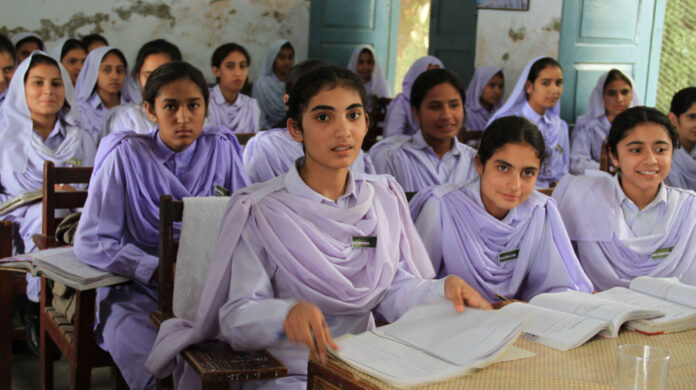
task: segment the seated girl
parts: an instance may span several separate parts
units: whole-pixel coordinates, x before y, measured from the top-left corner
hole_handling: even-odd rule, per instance
[[[441,60],[433,56],[424,56],[415,61],[411,66],[407,72],[402,83],[402,92],[397,95],[392,101],[387,108],[384,124],[383,136],[386,137],[403,134],[408,135],[416,133],[420,126],[413,116],[410,100],[411,96],[411,88],[415,80],[425,71],[436,68],[445,68]]]
[[[627,286],[636,276],[676,277],[686,284],[696,285],[696,217],[696,195],[691,191],[669,187],[662,182],[669,173],[674,148],[678,143],[678,135],[667,117],[656,109],[640,106],[626,109],[613,120],[608,139],[609,156],[618,171],[615,177],[600,171],[589,171],[583,176],[566,176],[553,192],[570,238],[575,243],[581,264],[598,291],[617,286]]]
[[[284,174],[295,164],[296,160],[304,155],[303,145],[292,137],[286,127],[270,129],[260,132],[248,141],[245,146],[243,155],[246,173],[252,183],[263,182]],[[300,75],[313,69],[326,64],[319,60],[306,60],[293,67],[288,76],[286,84],[286,91],[290,91]],[[351,166],[351,170],[355,172],[376,173],[370,156],[361,150],[358,157]],[[285,96],[286,102],[289,95],[286,92]]]
[[[495,119],[505,116],[516,115],[525,117],[537,126],[543,135],[547,151],[547,156],[539,172],[536,184],[538,188],[546,188],[551,187],[569,171],[569,142],[568,125],[560,116],[560,99],[563,89],[563,72],[559,62],[549,57],[538,57],[529,62],[520,76],[514,89],[501,109],[492,116],[489,124]]]
[[[617,69],[613,69],[600,76],[590,96],[587,113],[577,118],[575,127],[572,133],[570,157],[570,173],[577,175],[583,174],[586,169],[599,169],[602,143],[606,140],[613,119],[624,110],[630,107],[641,104],[637,93],[633,87],[633,82],[629,76]]]
[[[223,128],[203,127],[208,99],[208,87],[200,71],[185,62],[170,62],[156,69],[148,79],[143,95],[148,114],[157,125],[154,132],[144,135],[127,132],[114,133],[104,139],[99,149],[87,201],[81,217],[75,239],[75,255],[89,265],[134,279],[132,283],[99,289],[98,294],[98,316],[94,330],[98,344],[111,355],[131,389],[155,388],[154,378],[144,370],[143,365],[155,339],[156,330],[149,320],[149,313],[157,309],[157,287],[152,283],[158,265],[159,201],[161,195],[170,194],[177,200],[192,196],[213,196],[216,186],[234,191],[247,185],[247,179],[243,172],[239,145],[234,134]]]
[[[8,38],[4,35],[0,34],[0,106],[1,108],[6,97],[10,82],[15,71],[16,65],[16,51],[14,46]]]
[[[59,43],[54,49],[52,53],[52,57],[61,63],[69,73],[73,86],[75,84],[86,59],[87,53],[86,49],[83,46],[81,41],[75,38],[69,38],[61,41]]]
[[[103,124],[105,114],[108,110],[121,104],[132,102],[124,83],[128,71],[125,57],[120,50],[109,46],[105,46],[93,50],[88,54],[84,66],[79,75],[75,88],[79,109],[83,119],[81,127],[88,132],[96,143]]]
[[[171,61],[181,61],[182,57],[179,48],[175,45],[163,39],[158,39],[145,43],[138,52],[134,68],[130,77],[127,77],[127,88],[132,82],[138,85],[127,89],[130,97],[137,96],[132,103],[125,103],[108,110],[104,118],[98,141],[113,132],[130,131],[140,134],[147,134],[154,129],[155,123],[150,120],[142,103],[142,92],[151,73],[160,66]]]
[[[457,136],[461,128],[464,115],[464,90],[456,76],[446,69],[433,69],[423,73],[414,81],[410,99],[414,118],[419,125],[419,131],[412,135],[399,135],[384,139],[373,146],[370,151],[377,172],[393,175],[406,192],[416,192],[433,185],[444,184],[464,184],[477,177],[474,162],[476,150],[459,142]]]
[[[44,51],[45,47],[43,40],[38,34],[30,32],[24,32],[13,35],[10,39],[15,46],[17,55],[17,65],[24,61],[32,52],[37,50]]]
[[[332,338],[347,333],[359,333],[374,327],[373,310],[393,322],[410,307],[446,296],[460,312],[465,305],[486,308],[491,306],[457,276],[431,281],[435,273],[410,219],[407,202],[399,185],[390,176],[355,173],[348,168],[358,156],[369,123],[364,110],[366,95],[361,79],[346,69],[326,65],[302,75],[290,91],[288,128],[293,137],[304,144],[306,154],[286,174],[264,183],[253,185],[233,195],[221,224],[217,249],[194,324],[178,318],[163,323],[146,367],[159,377],[167,375],[174,369],[176,355],[185,346],[209,338],[225,340],[236,350],[245,351],[266,348],[288,368],[288,377],[267,381],[264,388],[305,389],[308,356],[326,361],[328,345],[336,348]],[[180,359],[177,374],[178,388],[194,389],[201,385],[194,371]],[[370,236],[374,244],[360,249],[356,242]]]
[[[665,179],[665,183],[671,186],[693,190],[696,190],[696,142],[696,87],[687,87],[676,93],[672,100],[670,110],[668,117],[678,133],[681,147],[675,148],[672,160],[672,164],[669,175]]]
[[[248,82],[248,68],[250,64],[250,56],[244,47],[234,43],[227,43],[217,48],[212,55],[211,64],[213,73],[216,77],[218,83],[210,89],[211,102],[208,112],[208,119],[210,124],[218,126],[224,126],[236,133],[250,133],[259,131],[260,110],[257,101],[241,92]]]
[[[447,184],[430,188],[417,194],[411,202],[411,211],[418,231],[423,240],[438,276],[459,275],[488,301],[499,301],[502,297],[527,301],[539,293],[572,290],[593,292],[592,285],[580,266],[554,202],[548,197],[534,190],[536,179],[545,156],[545,146],[543,138],[537,127],[525,118],[513,116],[496,119],[485,131],[475,160],[479,179],[467,184]]]
[[[477,68],[472,78],[466,91],[466,128],[469,130],[481,130],[485,129],[490,117],[501,107],[504,94],[504,77],[502,67],[496,66],[483,66]]]
[[[285,117],[285,109],[283,100],[285,83],[286,83],[288,75],[294,64],[295,58],[295,49],[289,41],[283,39],[273,42],[266,56],[261,73],[253,85],[252,96],[257,102],[261,111],[260,126],[263,130],[276,127],[280,127],[280,125],[276,126]]]
[[[375,96],[378,98],[391,98],[392,94],[384,73],[377,61],[377,57],[375,52],[371,45],[361,44],[354,49],[347,65],[347,68],[357,74],[363,80],[368,98]]]
[[[57,166],[92,166],[96,149],[91,137],[78,126],[80,119],[70,78],[67,72],[59,63],[42,52],[36,51],[18,66],[9,88],[6,100],[0,113],[0,138],[2,142],[0,149],[0,203],[17,196],[42,188],[43,180],[44,161],[51,161]],[[42,203],[36,203],[16,209],[1,217],[19,224],[19,234],[22,240],[14,249],[18,253],[28,253],[37,250],[31,236],[42,233]],[[27,296],[34,302],[39,302],[40,278],[31,278],[27,287]]]

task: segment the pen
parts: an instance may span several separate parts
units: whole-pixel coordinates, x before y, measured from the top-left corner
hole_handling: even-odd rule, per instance
[[[496,294],[496,297],[502,301],[509,301],[511,300],[499,294]]]

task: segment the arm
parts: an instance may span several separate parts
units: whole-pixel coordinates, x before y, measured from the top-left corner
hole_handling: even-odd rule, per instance
[[[383,134],[384,138],[395,135],[404,134],[404,129],[408,121],[408,117],[409,113],[404,110],[400,101],[405,98],[401,95],[399,95],[391,102],[387,109],[387,112],[385,116]]]

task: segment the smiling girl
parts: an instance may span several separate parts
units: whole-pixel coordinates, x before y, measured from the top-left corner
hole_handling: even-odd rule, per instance
[[[168,375],[174,368],[173,361],[181,348],[207,338],[226,340],[235,350],[245,351],[266,348],[288,368],[288,376],[256,385],[268,388],[306,388],[307,359],[311,356],[326,362],[328,346],[336,347],[332,337],[350,333],[359,333],[374,327],[373,310],[392,322],[410,307],[446,296],[460,312],[465,305],[488,308],[489,304],[457,276],[428,281],[435,273],[410,219],[406,200],[398,184],[390,176],[362,174],[350,171],[368,127],[368,119],[364,110],[366,95],[361,79],[346,69],[326,65],[303,74],[289,93],[288,128],[294,139],[304,144],[305,154],[288,173],[267,182],[253,185],[233,195],[221,223],[217,250],[194,324],[181,319],[168,320],[163,323],[147,367],[159,376]],[[189,366],[179,359],[178,373],[184,372],[178,383],[178,388],[195,388],[201,381]]]
[[[563,72],[561,66],[555,59],[548,57],[538,57],[528,63],[519,78],[512,93],[501,109],[494,114],[489,122],[504,116],[517,115],[525,117],[537,126],[543,135],[547,150],[547,156],[538,175],[537,184],[538,189],[552,186],[568,172],[569,166],[569,137],[567,123],[560,118],[560,99],[563,89]]]
[[[512,116],[495,120],[484,132],[476,158],[476,169],[480,178],[466,185],[447,184],[430,188],[416,195],[410,203],[415,224],[425,244],[438,276],[458,275],[490,301],[499,301],[501,296],[512,299],[529,300],[539,293],[572,290],[592,292],[592,285],[580,266],[554,202],[548,197],[534,190],[536,180],[545,156],[544,140],[537,127],[523,117]]]
[[[464,115],[464,90],[456,76],[446,69],[434,69],[425,72],[418,77],[413,85],[410,100],[414,117],[420,126],[420,131],[412,135],[400,135],[387,138],[374,145],[369,152],[378,173],[392,174],[407,192],[417,192],[429,186],[446,183],[465,184],[476,177],[474,162],[475,150],[459,142],[456,137],[461,128]]]
[[[568,176],[563,179],[553,193],[571,239],[575,242],[581,264],[597,289],[602,290],[616,286],[626,286],[636,276],[677,277],[684,283],[696,286],[696,219],[691,217],[696,213],[696,195],[692,192],[667,186],[662,182],[669,173],[674,149],[679,143],[677,133],[667,117],[656,109],[639,106],[625,110],[614,119],[608,138],[609,153],[613,164],[619,169],[614,177],[604,172],[592,171],[584,176]]]
[[[692,190],[696,190],[696,87],[687,87],[676,93],[672,100],[668,117],[679,135],[680,143],[680,147],[675,149],[672,161],[670,172],[665,181],[668,185]]]
[[[148,114],[157,125],[154,132],[144,135],[127,132],[115,133],[105,138],[99,148],[88,196],[75,237],[75,255],[89,265],[133,279],[133,283],[100,289],[98,295],[99,314],[95,330],[99,345],[110,353],[131,389],[154,388],[154,379],[142,368],[156,336],[156,330],[149,320],[149,313],[157,309],[157,289],[152,280],[158,265],[159,213],[160,195],[169,194],[176,200],[192,196],[213,196],[216,187],[222,187],[231,192],[247,185],[247,179],[243,172],[239,145],[234,134],[224,128],[203,126],[208,100],[208,88],[200,71],[185,62],[171,62],[157,68],[148,78],[143,95]]]

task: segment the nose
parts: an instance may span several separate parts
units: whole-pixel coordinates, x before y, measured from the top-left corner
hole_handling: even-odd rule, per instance
[[[178,124],[187,124],[190,118],[190,114],[186,108],[184,107],[180,107],[177,111],[176,115],[176,119]]]
[[[647,151],[647,155],[645,161],[645,162],[651,164],[656,164],[657,162],[656,154],[651,150],[649,150]]]
[[[337,138],[348,138],[350,133],[349,130],[349,126],[347,118],[343,117],[339,120],[337,120],[334,129],[334,136]]]
[[[514,175],[509,175],[510,177],[506,184],[507,190],[511,192],[509,193],[515,195],[520,191],[521,181],[519,175],[513,174]]]

